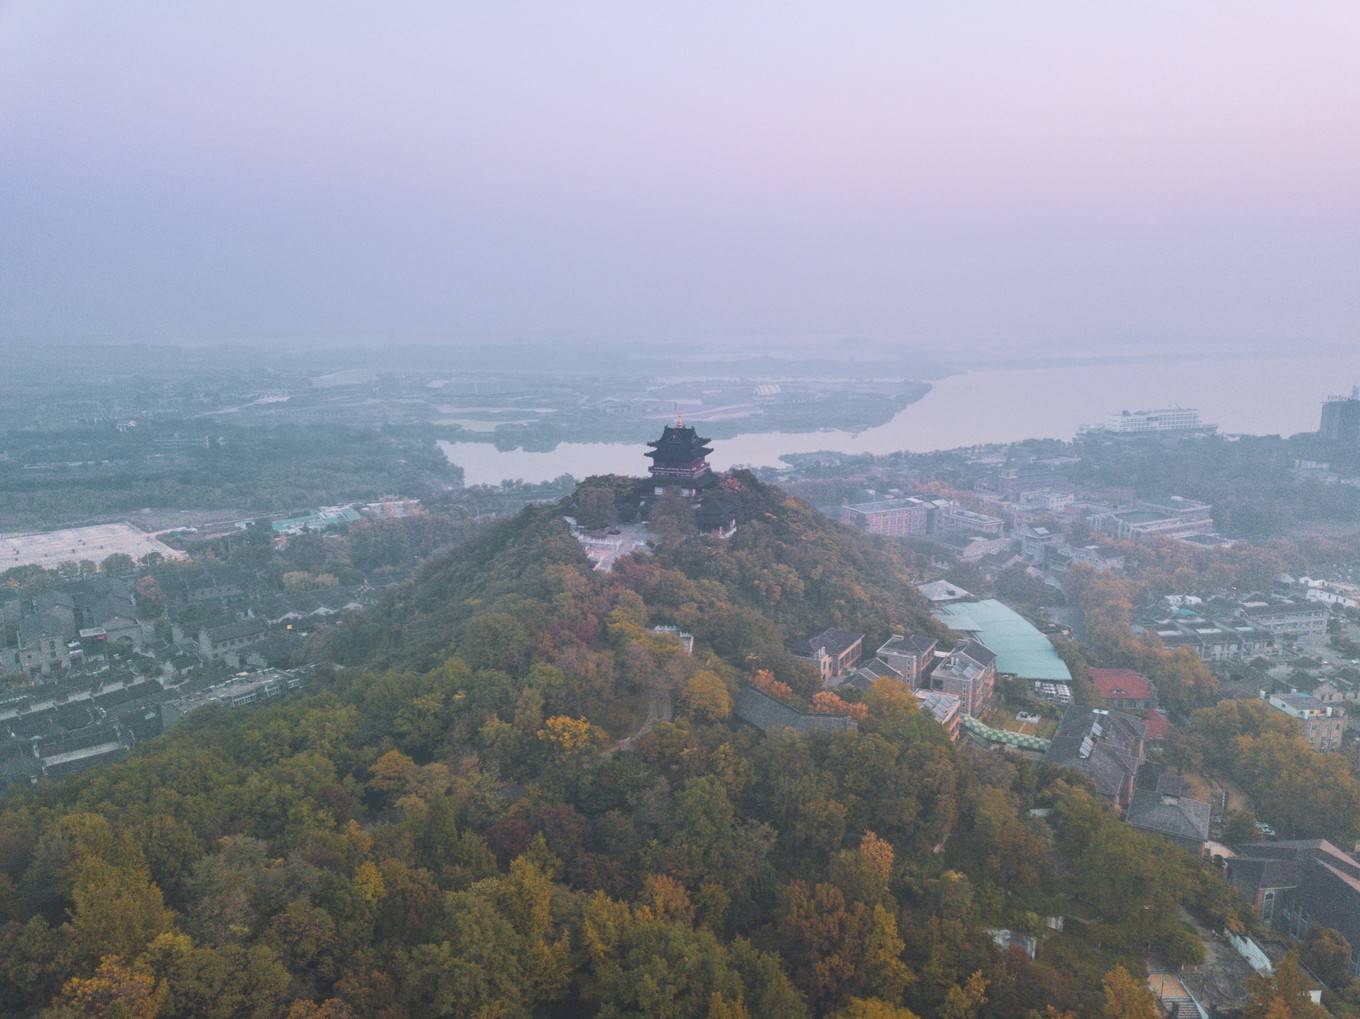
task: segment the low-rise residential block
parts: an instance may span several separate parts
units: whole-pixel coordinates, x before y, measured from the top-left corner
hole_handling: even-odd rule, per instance
[[[1103,533],[1119,540],[1136,540],[1149,537],[1176,538],[1212,534],[1214,527],[1211,504],[1178,496],[1164,498],[1140,500],[1135,508],[1095,515],[1089,522]]]
[[[877,652],[877,657],[894,669],[914,688],[919,687],[923,676],[934,661],[939,644],[938,638],[916,635],[904,635],[896,634],[880,646]]]
[[[831,627],[809,638],[792,642],[787,649],[791,656],[815,664],[824,685],[853,671],[861,657],[864,634]]]
[[[1325,636],[1330,612],[1326,605],[1308,601],[1264,596],[1254,596],[1240,603],[1242,615],[1254,624],[1266,630],[1276,637],[1293,639],[1312,636]]]
[[[1345,727],[1346,710],[1341,704],[1324,702],[1315,696],[1295,692],[1285,694],[1267,693],[1263,691],[1262,696],[1271,707],[1299,721],[1304,737],[1315,750],[1322,751],[1338,750],[1341,746]]]
[[[964,714],[977,716],[990,701],[994,690],[997,655],[979,640],[969,638],[962,641],[948,652],[935,658],[934,667],[928,673],[925,681],[929,689],[948,693],[958,697]]]
[[[1233,661],[1273,655],[1279,650],[1274,636],[1264,629],[1244,620],[1212,620],[1191,613],[1154,623],[1149,629],[1168,649],[1188,648],[1204,661],[1210,663]]]

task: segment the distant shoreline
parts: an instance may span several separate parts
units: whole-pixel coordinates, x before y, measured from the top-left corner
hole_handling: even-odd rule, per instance
[[[749,435],[790,435],[818,431],[857,434],[889,424],[899,413],[928,396],[935,386],[923,380],[904,380],[896,393],[855,392],[833,393],[822,398],[822,402],[767,406],[759,413],[706,419],[702,412],[686,415],[689,422],[700,428],[706,437],[721,441]],[[632,417],[622,420],[603,419],[587,423],[564,421],[564,414],[556,413],[534,422],[486,418],[489,429],[454,427],[444,441],[455,444],[473,443],[491,446],[503,453],[551,453],[563,444],[586,443],[639,443],[654,438],[661,419]]]
[[[1316,429],[1322,402],[1344,382],[1360,378],[1360,350],[1340,355],[1300,355],[1160,359],[1042,368],[977,368],[940,380],[883,425],[861,430],[811,426],[797,432],[757,432],[735,429],[736,435],[717,436],[711,461],[718,469],[733,465],[780,466],[786,455],[820,453],[881,455],[899,451],[920,453],[1039,439],[1072,440],[1080,426],[1120,411],[1174,406],[1193,407],[1228,435],[1288,435]],[[624,442],[562,442],[552,452],[497,449],[493,443],[440,443],[447,458],[464,469],[466,484],[494,484],[510,478],[541,482],[566,474],[579,478],[598,473],[642,474],[647,469],[640,440]]]

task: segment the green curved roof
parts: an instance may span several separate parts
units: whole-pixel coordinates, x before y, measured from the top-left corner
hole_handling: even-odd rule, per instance
[[[970,733],[988,741],[1044,753],[1049,749],[1050,741],[1041,737],[991,728],[972,716],[964,716],[961,725]]]

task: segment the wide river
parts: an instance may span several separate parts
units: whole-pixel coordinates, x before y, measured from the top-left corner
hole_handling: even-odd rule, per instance
[[[1121,364],[1112,363],[972,371],[936,382],[926,397],[904,409],[886,424],[859,432],[751,433],[714,441],[713,466],[719,470],[738,465],[779,466],[782,454],[827,451],[882,454],[902,450],[921,452],[1042,437],[1070,439],[1080,424],[1099,421],[1117,411],[1179,406],[1199,408],[1205,421],[1215,423],[1225,432],[1286,435],[1317,429],[1322,401],[1360,381],[1360,352],[1355,353],[1231,359],[1179,359]],[[466,485],[495,484],[505,480],[547,481],[565,473],[579,478],[604,473],[643,475],[647,465],[642,445],[618,443],[563,443],[551,452],[499,451],[491,443],[451,443],[439,443],[450,461],[463,467]]]

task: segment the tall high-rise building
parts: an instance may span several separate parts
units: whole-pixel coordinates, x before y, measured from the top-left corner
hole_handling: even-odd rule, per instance
[[[1330,396],[1323,405],[1319,433],[1320,437],[1327,441],[1352,445],[1360,445],[1360,386],[1353,387],[1349,395]]]

